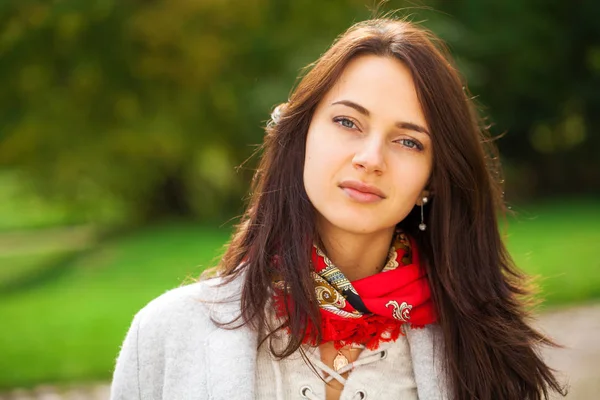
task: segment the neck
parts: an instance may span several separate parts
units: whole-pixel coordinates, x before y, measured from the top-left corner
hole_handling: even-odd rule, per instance
[[[392,228],[368,234],[359,234],[342,230],[331,226],[324,229],[320,229],[320,236],[325,254],[342,273],[351,281],[361,279],[375,274],[381,271],[385,264],[388,256],[394,229]]]

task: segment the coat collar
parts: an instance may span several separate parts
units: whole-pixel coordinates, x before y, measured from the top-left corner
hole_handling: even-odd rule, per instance
[[[419,398],[430,400],[444,400],[448,398],[447,389],[447,383],[444,377],[442,362],[444,356],[442,346],[443,344],[441,328],[436,324],[431,324],[421,328],[407,329],[406,334],[410,349],[414,374]]]

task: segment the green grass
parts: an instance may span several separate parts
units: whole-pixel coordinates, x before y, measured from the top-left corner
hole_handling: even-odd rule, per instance
[[[105,380],[110,378],[119,347],[134,314],[150,300],[168,289],[179,285],[189,276],[198,276],[204,267],[213,265],[213,260],[228,237],[229,230],[181,224],[172,224],[148,229],[112,239],[95,250],[83,252],[80,258],[68,262],[62,275],[17,292],[0,295],[0,319],[4,328],[0,333],[0,388],[32,385],[47,382],[63,382]],[[600,262],[595,247],[600,241],[600,202],[589,201],[551,204],[521,209],[517,219],[509,221],[509,247],[518,264],[530,273],[541,276],[539,282],[549,305],[556,305],[600,298]]]
[[[597,253],[600,242],[600,201],[586,201],[554,202],[527,208],[528,212],[520,209],[516,219],[512,219],[509,224],[508,247],[518,266],[534,277],[541,290],[541,294],[547,306],[586,301],[590,299],[600,299],[600,258]]]
[[[20,287],[28,285],[42,277],[60,269],[65,262],[76,255],[76,251],[61,250],[20,254],[16,255],[0,255],[0,295],[8,291],[13,291],[15,287]]]
[[[0,295],[10,291],[14,291],[41,281],[53,278],[64,272],[70,261],[75,258],[84,251],[93,249],[97,242],[97,233],[89,226],[47,229],[25,230],[13,232],[0,232]]]
[[[168,289],[180,285],[186,278],[198,276],[203,268],[210,265],[228,236],[228,229],[210,229],[186,225],[173,225],[159,227],[115,239],[77,260],[57,279],[24,291],[0,296],[0,317],[3,327],[0,334],[0,388],[31,385],[43,382],[61,382],[109,379],[119,347],[134,314],[150,300]]]

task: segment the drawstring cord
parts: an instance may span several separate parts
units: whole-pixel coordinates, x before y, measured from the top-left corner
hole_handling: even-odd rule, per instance
[[[385,354],[385,350],[383,350],[378,352],[357,360],[343,367],[338,370],[336,375],[341,375],[352,370],[357,367],[371,363],[382,359],[384,354]],[[345,381],[343,383],[339,381],[339,379],[333,377],[335,376],[329,372],[328,373],[329,376],[324,380],[328,383],[334,379],[338,380],[338,381],[344,385],[346,380],[342,377]],[[326,364],[325,366],[331,370]]]
[[[344,386],[347,381],[342,375],[357,367],[381,360],[387,355],[387,350],[380,350],[366,356],[361,357],[336,371],[320,360],[316,358],[309,352],[305,353],[311,362],[328,375],[324,380],[327,385],[334,379]],[[275,379],[276,400],[285,400],[283,385],[283,380],[280,363],[281,362],[271,357],[271,363]],[[301,388],[301,396],[308,400],[322,400],[315,395],[309,386],[305,386]],[[357,391],[354,395],[351,400],[360,400],[365,399],[366,395],[365,391]],[[275,318],[275,314],[270,314],[271,318]]]
[[[317,366],[328,375],[324,380],[327,384],[334,379],[344,386],[346,385],[347,380],[341,375],[350,371],[356,367],[372,363],[385,358],[388,350],[381,350],[365,357],[360,358],[336,371],[320,360],[312,356],[312,354],[307,354],[313,364]],[[309,386],[305,386],[301,388],[301,394],[303,398],[310,400],[322,400],[315,395]],[[365,393],[361,391],[357,391],[352,398],[352,400],[360,400],[365,398]]]

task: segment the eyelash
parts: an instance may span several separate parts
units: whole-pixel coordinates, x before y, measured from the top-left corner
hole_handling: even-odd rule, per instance
[[[423,151],[423,145],[416,140],[410,139],[400,139],[394,142],[401,142],[406,147],[410,149],[416,149],[419,151]],[[348,127],[342,123],[348,121],[356,127],[356,123],[349,118],[345,117],[336,117],[332,119],[334,122],[343,128],[348,129],[355,129],[352,127]],[[406,145],[407,142],[412,144],[410,145]]]

